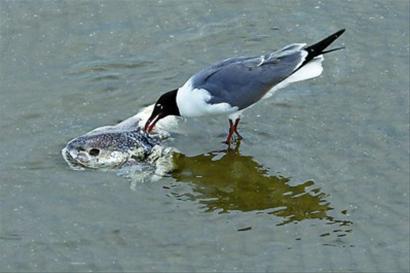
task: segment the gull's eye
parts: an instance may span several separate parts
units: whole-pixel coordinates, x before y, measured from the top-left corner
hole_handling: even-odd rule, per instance
[[[163,109],[163,106],[160,104],[156,104],[156,108],[157,107],[161,109]]]
[[[92,156],[98,156],[100,152],[100,150],[98,149],[92,148],[94,149],[90,149],[89,154]]]

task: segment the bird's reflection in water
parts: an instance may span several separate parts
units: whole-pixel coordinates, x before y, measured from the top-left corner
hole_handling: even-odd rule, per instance
[[[175,157],[175,161],[177,168],[172,175],[177,181],[190,183],[192,187],[192,193],[172,193],[180,199],[196,200],[208,211],[217,211],[223,213],[234,211],[257,211],[274,215],[285,219],[279,225],[310,219],[322,219],[330,223],[338,223],[342,226],[350,225],[350,221],[339,221],[328,215],[328,211],[332,209],[326,199],[327,195],[314,186],[314,182],[310,180],[295,186],[289,185],[290,179],[286,177],[270,175],[267,170],[250,156],[241,155],[238,149],[214,152],[190,157],[181,154]]]

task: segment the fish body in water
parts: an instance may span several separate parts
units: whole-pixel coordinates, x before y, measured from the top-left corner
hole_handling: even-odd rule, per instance
[[[142,110],[137,114],[113,126],[106,126],[97,128],[68,142],[61,152],[63,157],[70,167],[74,169],[81,170],[86,168],[99,169],[108,169],[119,168],[125,166],[131,166],[136,167],[144,171],[148,169],[154,169],[154,173],[161,175],[166,173],[172,169],[171,159],[175,148],[162,146],[160,141],[170,136],[167,130],[174,128],[176,124],[175,119],[170,119],[162,124],[156,132],[156,135],[148,135],[140,128],[153,106],[151,105]]]

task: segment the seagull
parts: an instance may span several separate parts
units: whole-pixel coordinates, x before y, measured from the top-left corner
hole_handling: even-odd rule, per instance
[[[291,83],[318,77],[323,71],[322,63],[324,54],[344,48],[340,47],[324,51],[328,46],[344,33],[345,29],[342,29],[315,44],[308,46],[304,43],[296,43],[290,44],[276,51],[261,56],[251,57],[236,57],[227,59],[206,68],[191,76],[182,87],[168,92],[159,97],[150,116],[147,121],[144,128],[145,132],[150,133],[159,120],[169,115],[188,117],[195,117],[218,114],[226,114],[229,118],[229,131],[225,143],[230,144],[234,133],[239,140],[243,138],[238,132],[238,125],[243,111],[262,99],[268,97],[278,90]]]

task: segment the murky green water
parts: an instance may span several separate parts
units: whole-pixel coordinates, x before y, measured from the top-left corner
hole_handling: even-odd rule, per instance
[[[409,1],[368,1],[103,1],[28,1],[0,1],[0,271],[158,271],[260,271],[305,272],[330,271],[400,272],[409,271]],[[59,152],[68,140],[99,126],[115,123],[136,113],[142,106],[152,103],[161,93],[179,86],[192,74],[208,64],[232,56],[260,54],[292,42],[314,42],[340,28],[348,29],[337,43],[348,48],[326,57],[324,74],[317,79],[291,86],[246,112],[240,127],[244,140],[239,148],[227,151],[222,142],[228,127],[225,117],[189,120],[184,126],[190,129],[189,133],[176,135],[168,144],[176,147],[184,154],[178,157],[179,170],[170,176],[152,183],[135,183],[113,172],[89,171],[80,172],[69,169]]]

